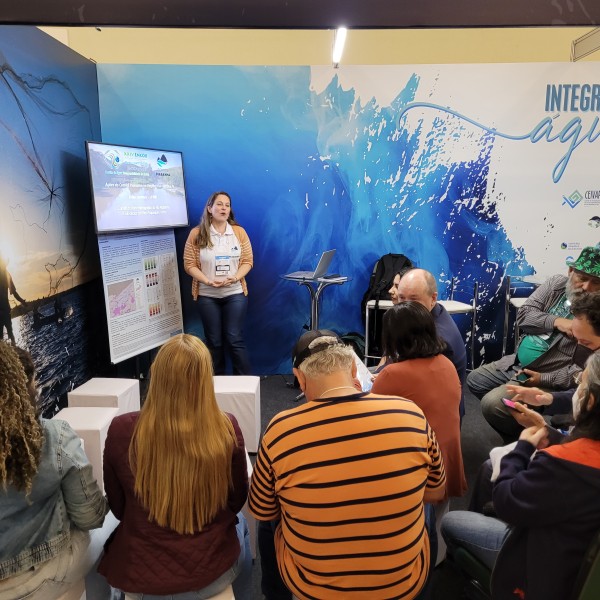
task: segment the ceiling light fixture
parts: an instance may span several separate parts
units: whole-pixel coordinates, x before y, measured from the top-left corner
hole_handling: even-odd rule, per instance
[[[339,27],[335,33],[333,51],[332,56],[332,60],[334,68],[338,68],[343,53],[347,32],[347,27]]]

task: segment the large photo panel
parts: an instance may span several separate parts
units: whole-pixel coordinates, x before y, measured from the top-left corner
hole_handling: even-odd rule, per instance
[[[69,390],[89,379],[106,352],[105,334],[96,330],[101,319],[93,317],[96,310],[102,316],[104,304],[98,302],[99,265],[85,155],[85,140],[101,138],[95,65],[34,27],[0,27],[0,269],[0,312],[3,338],[11,339],[31,353],[36,367],[42,407],[47,417],[55,412]]]

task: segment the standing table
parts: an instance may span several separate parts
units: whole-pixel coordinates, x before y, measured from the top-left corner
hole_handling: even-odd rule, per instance
[[[319,328],[319,299],[324,289],[332,285],[341,285],[350,280],[349,277],[342,276],[336,277],[324,277],[315,279],[311,278],[297,277],[290,275],[282,275],[281,277],[286,280],[295,282],[306,287],[309,292],[311,302],[310,325],[310,330],[315,330]]]

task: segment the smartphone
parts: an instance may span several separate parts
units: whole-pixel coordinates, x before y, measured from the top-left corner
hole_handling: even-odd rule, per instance
[[[521,373],[517,375],[512,377],[510,381],[515,381],[519,383],[521,383],[525,382],[529,379],[529,375],[525,373]]]
[[[517,410],[516,409],[515,403],[511,400],[507,398],[502,398],[502,401],[504,405],[513,410]]]

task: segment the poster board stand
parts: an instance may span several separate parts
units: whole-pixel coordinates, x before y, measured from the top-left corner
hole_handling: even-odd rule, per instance
[[[171,337],[183,332],[183,320],[174,231],[165,229],[114,234],[100,234],[98,238],[109,338],[110,360],[115,364],[160,346]],[[136,361],[136,370],[139,371],[139,361]]]

